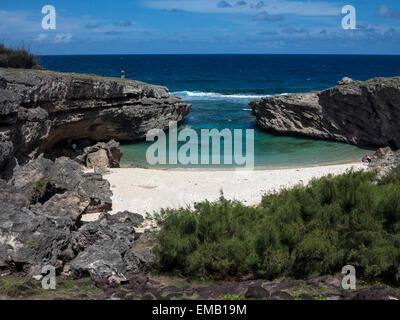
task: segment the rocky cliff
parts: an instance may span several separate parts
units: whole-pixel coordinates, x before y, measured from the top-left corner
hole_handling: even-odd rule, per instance
[[[337,141],[364,146],[379,146],[383,147],[390,146],[395,149],[400,148],[400,77],[394,78],[377,78],[362,82],[345,78],[335,87],[318,92],[296,94],[264,98],[249,102],[256,117],[257,125],[261,128],[272,133],[317,138]]]
[[[104,141],[112,139],[121,140],[136,140],[144,138],[148,130],[155,128],[167,130],[169,121],[179,121],[190,112],[191,105],[185,103],[181,98],[169,94],[168,88],[146,84],[138,81],[107,78],[91,75],[66,74],[47,71],[7,69],[0,69],[0,170],[16,159],[19,163],[23,163],[30,159],[47,150],[57,143],[69,139],[89,139],[95,141]]]

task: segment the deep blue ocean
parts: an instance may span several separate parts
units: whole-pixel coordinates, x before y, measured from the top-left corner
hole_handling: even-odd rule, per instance
[[[255,127],[255,120],[247,103],[253,99],[265,96],[325,89],[334,85],[345,76],[358,80],[366,80],[373,77],[388,77],[400,75],[400,56],[313,55],[95,55],[91,56],[39,56],[40,63],[47,69],[56,71],[95,74],[105,76],[120,77],[120,71],[124,70],[128,78],[168,87],[171,93],[182,96],[184,100],[193,105],[191,113],[182,123],[181,128],[206,129],[255,129],[255,167],[286,167],[332,163],[359,159],[372,150],[344,144],[318,140],[276,136],[262,132]],[[122,164],[138,163],[146,165],[145,152],[150,143],[142,142],[133,144],[123,144],[124,155]]]

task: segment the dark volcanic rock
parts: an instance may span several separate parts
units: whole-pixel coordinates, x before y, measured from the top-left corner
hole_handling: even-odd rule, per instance
[[[74,233],[72,241],[76,249],[78,244],[80,248],[85,247],[72,262],[71,267],[72,276],[78,278],[89,274],[95,281],[106,280],[107,284],[120,283],[129,280],[129,274],[141,273],[150,270],[154,264],[155,258],[150,249],[148,248],[132,251],[130,249],[130,244],[126,239],[126,235],[120,236],[112,229],[107,235],[103,228],[101,234],[92,233],[94,244],[87,247],[88,242],[84,242],[82,237],[79,237],[79,233]],[[102,237],[103,240],[98,241],[97,237]],[[111,227],[119,226],[116,224]],[[84,225],[83,229],[87,230]],[[78,238],[79,242],[75,242]]]
[[[93,221],[95,222],[86,223],[76,231],[73,232],[71,241],[73,250],[77,252],[80,252],[93,245],[98,243],[103,240],[112,240],[114,237],[111,231],[102,226],[97,221]]]
[[[126,271],[125,263],[123,257],[128,249],[128,247],[118,240],[103,240],[97,244],[89,247],[79,254],[74,260],[71,265],[71,270],[74,277],[78,278],[88,274],[94,279],[107,279],[110,283],[114,282],[119,283],[127,281],[129,278]]]
[[[156,259],[155,255],[152,252],[150,248],[145,248],[143,249],[135,250],[127,252],[124,258],[127,266],[127,270],[130,272],[136,273],[150,271],[153,267],[155,263]]]
[[[79,220],[84,213],[111,209],[111,198],[110,184],[98,174],[82,172],[83,167],[73,160],[66,158],[58,158],[54,161],[40,157],[14,169],[14,175],[9,182],[0,179],[0,199],[2,203],[0,210],[0,269],[4,269],[38,275],[45,264],[53,265],[64,276],[72,275],[78,277],[90,275],[97,282],[105,281],[110,286],[116,285],[129,279],[128,273],[137,273],[150,270],[155,260],[154,256],[149,248],[134,251],[130,251],[138,236],[134,227],[142,224],[145,219],[140,215],[126,211],[113,215],[103,212],[97,222],[83,223]]]
[[[400,148],[400,77],[395,78],[376,78],[364,82],[347,80],[341,82],[338,86],[322,91],[314,93],[305,93],[263,98],[250,102],[258,126],[267,131],[280,134],[310,137],[338,141],[358,145]]]
[[[77,252],[83,251],[85,249],[93,245],[98,243],[103,240],[113,240],[117,239],[128,246],[130,248],[134,242],[136,237],[135,229],[130,225],[122,223],[117,223],[110,225],[104,225],[97,221],[93,221],[85,224],[76,231],[72,232],[72,248]]]
[[[5,181],[0,179],[0,203],[8,203],[13,205],[17,207],[27,207],[29,206],[31,202],[31,198],[25,194],[21,192],[20,192],[14,187],[10,184]]]
[[[112,208],[112,201],[111,199],[112,193],[110,189],[110,185],[108,181],[103,179],[101,175],[93,173],[87,173],[89,174],[84,174],[82,179],[77,188],[77,193],[81,196],[86,197],[90,199],[90,203],[87,209],[86,208],[86,213],[100,212],[105,211],[110,211]]]
[[[85,212],[88,207],[90,203],[90,198],[84,198],[73,192],[68,191],[62,194],[56,194],[49,200],[42,205],[42,208],[46,211],[52,212],[52,215],[61,216],[67,216],[71,217],[75,221],[79,221],[81,216]]]
[[[67,158],[59,158],[54,161],[40,157],[31,161],[23,166],[19,166],[14,169],[14,174],[9,183],[12,187],[18,191],[25,202],[32,203],[38,202],[43,204],[49,211],[61,209],[62,203],[71,207],[60,211],[65,213],[69,210],[71,216],[77,218],[83,213],[98,212],[112,209],[111,191],[109,182],[103,179],[101,175],[90,173],[84,174],[80,165],[74,161]],[[50,200],[49,205],[44,203]]]
[[[123,223],[117,223],[109,226],[110,231],[111,231],[116,238],[120,240],[124,243],[128,245],[130,247],[132,246],[136,238],[136,236],[135,229],[130,225]]]
[[[137,227],[141,225],[144,221],[144,219],[142,215],[135,213],[134,213],[127,211],[122,211],[124,212],[119,212],[115,214],[111,215],[107,213],[104,213],[99,216],[99,220],[104,224],[111,225],[117,223],[127,223],[133,225]]]
[[[267,298],[270,296],[269,292],[262,287],[260,286],[250,286],[246,292],[245,297],[249,299],[260,299]]]
[[[71,261],[76,254],[101,241],[108,240],[126,242],[128,247],[132,244],[136,236],[133,226],[121,223],[106,229],[98,223],[88,224],[77,230],[81,224],[80,219],[83,213],[111,209],[111,193],[109,183],[97,174],[85,174],[79,164],[67,158],[59,158],[54,161],[40,157],[22,166],[16,166],[12,179],[8,182],[0,179],[0,198],[2,205],[0,209],[0,267],[32,274],[39,274],[43,266],[49,264],[68,273],[67,262]]]
[[[0,170],[13,163],[15,157],[20,164],[38,156],[42,152],[48,150],[58,142],[70,139],[89,139],[93,141],[124,140],[134,140],[143,139],[150,129],[159,129],[166,130],[170,121],[179,121],[190,112],[191,105],[184,103],[181,98],[169,94],[167,88],[159,86],[154,86],[137,81],[106,78],[90,75],[81,75],[32,70],[0,69]],[[113,158],[118,158],[118,154],[114,154]],[[116,164],[111,160],[111,166]]]
[[[0,267],[10,269],[16,271],[23,271],[33,275],[40,274],[42,267],[48,264],[58,267],[62,266],[63,262],[59,260],[63,253],[68,248],[71,236],[70,231],[73,221],[69,218],[62,218],[57,219],[47,216],[45,212],[38,213],[24,208],[20,208],[4,203],[0,207]]]
[[[390,300],[390,297],[396,298],[398,299],[399,297],[396,291],[393,289],[389,287],[382,287],[377,285],[373,286],[373,287],[360,290],[356,292],[347,292],[344,296],[344,300]]]

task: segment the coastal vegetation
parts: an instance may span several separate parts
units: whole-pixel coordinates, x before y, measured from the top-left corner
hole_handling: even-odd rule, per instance
[[[343,266],[351,264],[357,269],[357,277],[371,280],[396,281],[400,275],[400,169],[398,166],[391,175],[376,183],[376,172],[351,172],[335,177],[329,176],[313,181],[307,186],[298,186],[292,189],[264,196],[260,207],[247,207],[240,203],[226,200],[223,196],[215,203],[204,202],[196,204],[194,209],[164,210],[154,218],[160,228],[154,251],[158,258],[160,271],[171,273],[174,269],[187,276],[215,279],[231,279],[256,278],[273,279],[281,277],[291,277],[299,279],[309,278],[341,272]]]
[[[46,186],[48,182],[46,179],[47,178],[43,178],[39,180],[38,180],[32,188],[31,192],[32,194],[32,201],[37,202],[37,200],[43,196],[46,190]]]
[[[7,68],[13,68],[36,69],[44,69],[37,62],[33,54],[28,51],[23,45],[21,48],[17,49],[6,48],[5,45],[0,43],[0,67]]]

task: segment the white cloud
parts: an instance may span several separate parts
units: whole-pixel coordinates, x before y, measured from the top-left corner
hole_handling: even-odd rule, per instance
[[[48,35],[46,34],[42,34],[44,33],[40,34],[33,40],[39,42],[44,40],[48,38]]]
[[[271,14],[291,14],[303,16],[331,16],[340,15],[341,5],[330,2],[324,1],[315,2],[295,0],[271,0],[262,2],[257,0],[248,1],[248,6],[243,6],[237,5],[237,1],[227,0],[223,2],[231,5],[219,5],[221,2],[217,0],[151,0],[143,2],[143,4],[148,7],[163,10],[179,9],[187,12],[208,13],[225,13],[248,14],[253,14],[262,8]]]
[[[60,33],[62,34],[57,34],[55,37],[55,42],[57,43],[61,43],[70,41],[72,38],[72,34],[68,34]]]

